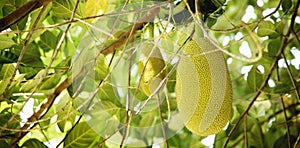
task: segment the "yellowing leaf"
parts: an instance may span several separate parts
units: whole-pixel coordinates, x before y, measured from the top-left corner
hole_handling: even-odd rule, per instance
[[[104,13],[106,9],[107,5],[107,1],[105,0],[88,0],[85,5],[85,14],[87,17],[90,16],[100,15]],[[89,21],[93,23],[95,20],[96,19],[93,19]]]

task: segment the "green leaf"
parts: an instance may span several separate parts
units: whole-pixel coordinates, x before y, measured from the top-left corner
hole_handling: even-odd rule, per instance
[[[292,135],[290,135],[290,139],[289,140],[287,135],[283,135],[283,136],[276,140],[274,144],[274,147],[272,148],[280,148],[287,147],[288,143],[292,144],[296,142],[297,141],[297,137],[296,137]],[[297,147],[296,145],[295,147]],[[298,145],[299,147],[299,144]]]
[[[18,70],[19,70],[20,73],[25,75],[26,80],[27,79],[31,78],[37,74],[41,68],[36,68],[28,67],[20,65]]]
[[[278,33],[276,31],[276,26],[270,21],[265,21],[261,22],[258,26],[258,28],[257,32],[258,36],[263,37],[267,36],[274,37],[278,35]]]
[[[54,50],[56,47],[57,41],[57,37],[51,32],[47,30],[48,31],[46,31],[40,36],[40,40],[38,41],[38,45],[46,52],[51,51],[49,50]]]
[[[86,122],[82,122],[78,124],[75,127],[66,138],[64,142],[64,148],[68,148],[89,147],[99,135],[92,130],[94,129],[91,129],[90,124],[89,126]]]
[[[252,108],[249,113],[249,115],[255,118],[261,117],[265,117],[267,115],[267,111],[270,110],[271,104],[269,100],[260,100],[256,102],[255,102]]]
[[[38,28],[41,27],[43,27],[43,22],[47,17],[48,16],[50,11],[51,11],[52,3],[50,3],[46,6],[44,6],[46,5],[42,6],[47,8],[44,8],[44,12],[40,15],[40,12],[41,8],[39,8],[35,11],[32,11],[28,16],[31,18],[27,21],[26,28],[27,26],[30,30],[32,28],[37,18],[39,17],[39,20],[37,24],[36,24]],[[33,34],[31,39],[35,39],[33,38],[40,36],[43,31],[44,33],[44,30],[39,30],[41,31],[36,30]]]
[[[44,74],[45,72],[44,68],[43,70],[39,71],[37,75],[31,80],[26,81],[21,87],[20,90],[22,92],[27,92],[34,88],[35,86],[36,88],[36,86]]]
[[[4,64],[1,70],[0,77],[0,94],[4,93],[5,89],[6,88],[8,83],[9,83],[9,79],[10,79],[13,73],[15,67],[11,64]]]
[[[7,3],[7,0],[2,0],[0,1],[0,7],[2,9],[3,6]],[[1,15],[2,13],[0,13]],[[0,12],[2,12],[0,11]]]
[[[60,100],[56,106],[56,111],[58,111],[58,115],[57,119],[62,122],[59,122],[57,123],[60,130],[60,131],[64,132],[66,128],[66,123],[70,122],[73,126],[74,121],[75,123],[76,113],[71,114],[74,110],[73,105],[72,107],[72,102],[69,101],[72,101],[68,93],[65,93],[60,99]]]
[[[111,135],[115,134],[115,133],[118,128],[119,124],[118,120],[114,117],[112,117],[106,120],[104,120],[106,123],[104,127],[105,127],[104,131],[105,135]]]
[[[264,147],[263,137],[262,133],[263,135],[261,127],[259,123],[256,119],[250,118],[248,120],[248,124],[247,128],[250,128],[250,131],[248,133],[248,138],[249,146],[252,147]]]
[[[28,45],[28,46],[26,50],[23,58],[21,62],[22,62],[23,65],[35,67],[40,67],[38,68],[44,67],[44,65],[42,61],[40,56],[41,56],[39,49],[36,43],[32,42]],[[23,47],[23,44],[19,44],[14,51],[16,55],[20,55],[21,52]]]
[[[22,146],[22,148],[47,148],[47,146],[42,143],[42,142],[37,139],[29,139],[27,140],[26,140]]]
[[[169,107],[167,101],[166,100],[166,99],[163,101],[161,107],[162,105],[162,112],[168,112],[168,106],[170,109],[171,111],[175,111],[177,108],[177,103],[176,98],[170,95],[168,99],[169,103]]]
[[[276,56],[278,52],[281,45],[281,40],[279,39],[273,39],[269,41],[268,46],[268,52],[270,56]]]
[[[0,113],[0,126],[3,127],[14,114],[13,114],[10,112],[12,108],[8,107],[10,108],[4,108]],[[7,128],[12,129],[18,129],[20,128],[20,124],[19,122],[20,120],[19,115],[15,115],[17,116],[13,119],[16,119],[12,121],[7,127]],[[2,131],[1,135],[4,135],[13,133],[13,131],[9,130],[5,130],[3,131]]]
[[[59,82],[61,78],[61,75],[59,74],[54,74],[50,76],[51,77],[43,80],[44,81],[41,86],[40,89],[44,90],[51,89],[55,88],[55,87]]]
[[[153,135],[154,133],[153,128],[155,125],[154,126],[155,122],[156,114],[153,112],[149,112],[145,114],[141,117],[141,119],[139,125],[139,127],[142,127],[142,130],[140,132],[141,136],[144,137],[148,135]]]
[[[9,80],[7,79],[11,78],[12,75],[14,71],[15,66],[14,68],[13,64],[4,64],[1,70],[0,75],[0,79],[3,80]]]
[[[227,133],[224,131],[222,131],[218,133],[218,135],[217,133],[215,137],[214,148],[222,148],[224,143],[226,140],[227,139],[223,137],[228,137]]]
[[[0,140],[0,147],[3,148],[8,148],[9,146],[9,144],[4,140]]]
[[[207,26],[210,28],[217,22],[217,18],[215,17],[211,17],[209,16],[206,21]]]
[[[113,116],[113,115],[117,115],[118,113],[121,109],[121,108],[117,106],[117,105],[110,101],[101,101],[101,103],[105,109],[107,113],[108,113]]]
[[[98,82],[104,79],[108,73],[108,67],[105,56],[102,54],[100,54],[96,62],[95,69],[95,80]]]
[[[21,62],[23,63],[21,64],[23,65],[19,66],[19,71],[21,74],[25,74],[25,78],[30,78],[37,74],[44,66],[43,61],[42,63],[40,52],[37,46],[34,42],[33,42],[29,44],[27,48],[24,56]],[[21,53],[22,45],[21,46],[20,44],[16,50],[16,54],[18,54],[19,55]]]
[[[281,6],[282,4],[282,8],[285,13],[287,13],[292,7],[292,1],[290,0],[283,0]]]
[[[9,48],[10,47],[14,45],[15,45],[15,43],[11,38],[6,35],[0,35],[0,50],[3,49]]]
[[[140,101],[144,101],[149,97],[144,93],[145,92],[141,89],[132,88],[130,92],[133,94],[137,93],[136,94],[136,99]]]
[[[276,28],[276,30],[278,33],[279,34],[283,34],[287,32],[288,30],[287,23],[285,23],[281,21],[280,22],[276,22],[275,24]]]
[[[175,71],[169,76],[166,86],[167,88],[170,93],[175,92],[176,78],[176,71]],[[174,65],[168,64],[167,67],[167,73],[168,73],[172,70],[173,66]]]
[[[18,56],[12,52],[10,51],[8,51],[0,50],[0,62],[1,64],[8,63],[13,63],[17,62],[18,58]]]
[[[153,125],[153,124],[155,120],[154,121],[155,115],[153,112],[148,112],[150,113],[145,113],[147,114],[143,115],[139,125],[141,126],[139,127],[148,127],[152,125]]]
[[[116,128],[114,129],[110,129],[110,131],[106,128],[107,122],[109,122],[114,123],[112,122],[120,123],[118,122],[122,120],[118,120],[120,115],[119,116],[120,108],[116,106],[112,103],[108,101],[101,101],[101,103],[99,102],[95,103],[91,109],[91,110],[88,111],[87,115],[92,119],[87,122],[91,125],[93,125],[93,130],[94,128],[97,132],[98,133],[106,132],[107,133],[111,133],[115,132]],[[78,104],[81,102],[77,102]],[[118,119],[116,118],[117,116],[118,118]],[[122,115],[124,115],[123,113]]]
[[[69,57],[68,57],[65,59],[64,59],[59,63],[55,66],[55,72],[59,72],[63,69],[68,69],[69,68],[71,64],[72,58],[70,55]]]
[[[52,9],[53,11],[53,15],[58,18],[67,19],[69,19],[71,16],[72,12],[74,8],[75,2],[74,0],[55,0],[53,3]],[[77,11],[81,9],[79,9],[78,8],[75,14],[75,17],[78,17],[82,16],[80,11]]]
[[[3,16],[5,16],[17,9],[19,7],[27,2],[27,0],[8,0],[2,9],[3,11]],[[26,24],[28,19],[28,16],[26,16],[23,18],[15,24],[10,27],[10,29],[15,30],[22,30],[26,28]]]
[[[115,92],[114,87],[111,85],[107,83],[104,83],[104,84],[100,90],[98,91],[98,95],[99,99],[103,100],[107,100],[111,101],[115,104],[118,105],[119,100],[118,97],[119,99],[117,92]]]
[[[281,94],[289,93],[292,89],[292,86],[286,83],[282,83],[282,82],[278,84],[277,84],[274,89],[274,93]]]
[[[249,73],[248,74],[247,81],[248,85],[254,92],[258,90],[263,82],[264,79],[262,78],[264,78],[262,74],[260,73],[256,67],[257,66],[253,66]]]
[[[22,64],[23,62],[24,64],[36,67],[44,67],[44,65],[42,61],[40,55],[41,57],[40,52],[36,44],[32,43],[31,42],[27,48],[24,56],[22,60]]]

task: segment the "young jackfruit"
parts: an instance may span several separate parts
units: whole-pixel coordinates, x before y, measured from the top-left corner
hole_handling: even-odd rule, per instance
[[[193,133],[202,136],[206,136],[220,132],[225,126],[229,120],[232,106],[232,91],[230,78],[225,60],[221,51],[219,51],[207,38],[203,38],[196,41],[189,41],[183,48],[184,55],[180,59],[177,70],[176,83],[175,91],[177,96],[177,104],[179,112],[186,127]]]
[[[154,47],[154,43],[144,43],[142,50],[143,58],[139,61],[138,66],[139,73],[141,74],[141,87],[144,93],[148,96],[149,96],[157,89],[159,85],[166,75],[165,61],[164,61],[161,53],[159,49],[160,48]]]

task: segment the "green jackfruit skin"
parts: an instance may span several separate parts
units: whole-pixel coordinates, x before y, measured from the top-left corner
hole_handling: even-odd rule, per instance
[[[181,57],[178,65],[176,79],[176,86],[175,90],[177,99],[177,104],[179,112],[186,127],[192,132],[200,136],[205,136],[217,133],[221,131],[227,123],[230,117],[232,102],[232,91],[230,79],[226,63],[221,51],[216,50],[217,48],[208,39],[204,38],[196,41],[189,41],[183,48],[183,52],[185,55]]]

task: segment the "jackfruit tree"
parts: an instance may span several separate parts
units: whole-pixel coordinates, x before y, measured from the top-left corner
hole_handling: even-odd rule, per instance
[[[32,148],[49,147],[104,147],[215,147],[254,147],[295,148],[300,147],[300,29],[300,0],[147,0],[0,0],[0,147],[28,147]]]

